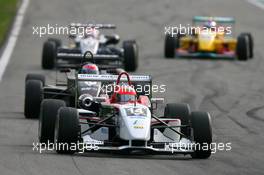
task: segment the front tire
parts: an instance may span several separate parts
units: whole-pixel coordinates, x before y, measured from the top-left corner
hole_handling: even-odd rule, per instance
[[[52,143],[54,140],[54,134],[56,117],[59,109],[66,106],[65,102],[61,100],[51,99],[46,99],[42,101],[41,106],[39,124],[39,142],[42,143],[47,143],[48,141]]]
[[[43,85],[41,81],[37,80],[29,80],[26,82],[25,95],[24,110],[24,114],[26,118],[37,118],[39,117],[40,109],[40,105],[43,98]]]
[[[79,121],[78,111],[75,108],[63,107],[59,109],[56,121],[55,128],[55,142],[57,146],[56,152],[60,154],[73,154],[78,150],[70,149],[71,145],[75,145],[77,148],[77,143],[79,139],[79,134],[80,130]]]
[[[190,108],[188,104],[180,104],[174,103],[170,103],[166,105],[164,112],[164,117],[169,118],[176,118],[181,120],[181,125],[189,125],[190,121],[190,115],[191,113]],[[184,127],[182,128],[181,129],[181,133],[185,134],[187,136],[191,135],[188,127]]]
[[[193,135],[195,143],[196,143],[195,152],[191,154],[192,158],[202,159],[206,159],[210,157],[211,155],[211,150],[212,136],[211,119],[209,113],[203,112],[192,112],[191,115],[191,123],[193,131]]]

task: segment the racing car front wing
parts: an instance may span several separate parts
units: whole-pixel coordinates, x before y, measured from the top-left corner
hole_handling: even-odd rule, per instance
[[[219,58],[219,59],[221,58],[232,59],[236,58],[236,54],[234,53],[226,53],[222,54],[210,52],[194,52],[192,53],[190,52],[176,51],[176,57],[181,57],[188,58],[186,57],[193,58]]]
[[[194,152],[195,150],[195,143],[188,142],[190,146],[186,146],[187,144],[185,143],[184,145],[182,142],[172,143],[174,142],[168,143],[154,143],[149,145],[148,146],[146,141],[145,144],[145,145],[140,146],[132,145],[132,140],[131,142],[130,140],[128,145],[116,146],[108,146],[98,145],[84,144],[84,147],[88,149],[84,150],[87,152],[114,151],[118,152],[127,151],[133,152],[134,151],[141,151],[148,152],[154,154],[190,154]]]

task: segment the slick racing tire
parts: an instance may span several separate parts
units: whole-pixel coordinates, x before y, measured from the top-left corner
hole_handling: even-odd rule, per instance
[[[139,55],[139,50],[138,45],[135,40],[126,40],[128,41],[124,41],[124,43],[129,42],[135,46],[135,51],[137,59]]]
[[[79,139],[79,130],[80,132],[79,120],[78,111],[74,108],[66,107],[62,107],[61,109],[60,107],[57,117],[55,127],[55,141],[57,146],[56,151],[57,153],[62,154],[73,154],[78,150],[74,149],[70,149],[71,144],[72,145],[77,144],[77,143]]]
[[[25,93],[24,111],[25,118],[37,118],[39,117],[40,109],[40,105],[43,98],[43,84],[41,81],[37,80],[29,80],[26,82]]]
[[[53,69],[55,67],[56,57],[57,50],[56,43],[52,41],[47,41],[45,42],[44,42],[42,54],[42,68],[45,69]]]
[[[61,100],[51,99],[46,99],[42,101],[40,110],[39,129],[39,142],[42,143],[47,143],[48,141],[51,143],[55,142],[54,141],[54,134],[56,117],[59,109],[66,106],[65,102]]]
[[[27,74],[25,79],[25,83],[29,80],[37,80],[41,81],[43,86],[45,86],[45,76],[40,74]]]
[[[176,39],[176,38],[170,35],[171,34],[166,34],[165,39],[165,47],[164,45],[165,58],[174,58],[175,56]]]
[[[203,112],[192,112],[191,115],[191,124],[193,131],[193,137],[196,144],[195,147],[195,152],[191,154],[192,158],[203,159],[209,158],[211,154],[212,133],[211,123],[211,119],[209,113]]]
[[[250,34],[252,33],[243,33],[240,35],[244,36],[243,35],[247,37],[248,37],[249,47],[249,58],[253,58],[254,56],[254,40],[252,35]]]
[[[242,61],[246,61],[248,60],[250,51],[249,46],[249,40],[247,36],[243,35],[239,35],[237,41],[236,52],[238,60]]]
[[[56,48],[58,48],[62,46],[62,43],[60,39],[54,38],[48,38],[47,42],[48,41],[50,41],[55,43]]]
[[[189,125],[190,123],[190,115],[191,113],[190,108],[188,104],[180,104],[174,103],[170,103],[166,105],[164,112],[164,117],[169,118],[173,118],[180,119],[181,121],[181,125]],[[181,133],[185,134],[187,136],[191,135],[190,134],[190,129],[188,127],[184,127],[182,128],[181,129]]]
[[[138,66],[138,62],[137,51],[136,45],[132,42],[123,42],[124,56],[124,67],[126,71],[132,72],[136,70]]]

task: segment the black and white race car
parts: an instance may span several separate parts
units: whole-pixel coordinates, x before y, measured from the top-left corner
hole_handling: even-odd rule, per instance
[[[60,71],[61,73],[65,73],[66,81],[63,80],[61,81],[58,73],[56,72],[55,85],[47,85],[46,83],[45,76],[40,74],[27,74],[25,81],[25,95],[24,110],[24,114],[26,118],[38,118],[39,116],[41,104],[44,99],[56,99],[63,100],[67,106],[74,106],[78,102],[77,98],[83,98],[82,94],[88,94],[92,97],[96,97],[100,96],[102,92],[101,89],[102,85],[101,82],[81,81],[78,80],[78,74],[84,74],[83,70],[84,67],[89,67],[84,69],[88,70],[85,74],[118,74],[124,70],[119,68],[109,69],[98,68],[96,64],[84,61],[81,65],[80,63],[78,69],[69,69],[66,67],[57,71]],[[85,58],[87,53],[90,53],[92,58],[92,54],[88,51],[84,56],[83,59]]]
[[[128,40],[123,42],[123,46],[120,48],[116,45],[120,42],[120,37],[115,34],[103,34],[100,32],[104,29],[114,29],[117,27],[112,24],[85,24],[73,23],[68,27],[73,28],[82,28],[87,29],[85,33],[78,33],[74,35],[69,35],[69,46],[62,46],[61,40],[53,38],[49,38],[48,40],[44,42],[42,54],[42,68],[47,69],[54,69],[52,68],[63,66],[73,67],[77,64],[79,64],[83,54],[87,51],[91,51],[93,54],[97,64],[103,65],[106,67],[110,67],[123,68],[127,71],[136,71],[138,64],[138,47],[135,40]]]
[[[58,101],[50,100],[42,104],[42,107],[39,134],[41,143],[51,142],[56,144],[55,148],[58,153],[67,154],[72,154],[76,152],[92,151],[96,152],[103,151],[130,153],[132,154],[140,152],[156,154],[189,154],[194,158],[199,158],[204,159],[210,157],[211,153],[212,134],[210,114],[206,112],[191,112],[188,104],[166,104],[164,115],[159,117],[154,114],[158,103],[163,100],[144,95],[138,95],[132,85],[134,83],[147,83],[152,84],[151,77],[146,75],[133,75],[129,76],[125,71],[117,75],[78,75],[78,81],[97,81],[103,83],[107,82],[112,83],[116,82],[115,90],[109,97],[101,98],[91,98],[84,103],[99,105],[96,111],[89,108],[81,108],[80,106],[70,107],[65,107],[64,101]],[[52,125],[56,127],[51,129],[45,127]]]

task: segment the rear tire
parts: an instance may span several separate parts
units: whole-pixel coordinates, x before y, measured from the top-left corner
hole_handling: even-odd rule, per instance
[[[191,113],[190,108],[188,104],[180,104],[174,103],[170,103],[166,105],[164,112],[164,117],[169,118],[173,118],[180,119],[181,121],[181,125],[189,125],[190,123],[190,115]],[[181,132],[187,136],[191,135],[190,134],[190,129],[187,127],[183,127],[185,128],[181,128]]]
[[[211,153],[212,133],[211,123],[211,119],[209,113],[203,112],[192,112],[191,115],[191,123],[193,130],[193,135],[196,146],[195,152],[191,154],[192,158],[202,159],[206,159],[210,157]]]
[[[43,98],[43,85],[41,81],[37,80],[29,80],[26,82],[25,95],[24,110],[24,114],[26,118],[37,118],[39,117],[40,109],[40,105]]]
[[[243,61],[247,61],[249,57],[249,42],[248,38],[244,35],[239,35],[237,41],[236,51],[238,60]]]
[[[51,41],[47,40],[49,41],[44,42],[42,54],[42,68],[45,69],[53,69],[55,65],[57,49],[56,44],[55,42]]]
[[[37,80],[41,81],[43,86],[45,86],[45,76],[41,74],[27,74],[25,79],[25,83],[29,80]]]
[[[59,39],[55,38],[48,38],[48,41],[54,42],[56,47],[57,48],[61,47],[62,43],[63,42]]]
[[[135,53],[137,54],[135,54],[138,59],[139,54],[139,50],[138,45],[135,40],[128,40],[123,42],[129,42],[134,45],[135,49]]]
[[[165,45],[164,50],[166,59],[167,58],[174,58],[175,56],[175,50],[176,44],[176,40],[174,39],[177,39],[169,34],[166,34],[165,39]]]
[[[42,143],[47,143],[48,141],[51,143],[55,142],[54,141],[54,134],[56,117],[59,109],[66,106],[65,102],[61,100],[51,99],[46,99],[42,101],[41,106],[40,112],[39,127],[39,142]]]
[[[78,112],[76,109],[67,107],[63,107],[59,109],[55,126],[55,142],[57,143],[57,147],[56,152],[60,154],[74,154],[77,150],[70,149],[71,145],[75,145],[77,148],[77,143],[79,139],[79,131],[80,133],[79,120]]]
[[[126,71],[130,71],[131,72],[136,70],[138,66],[138,62],[137,49],[135,43],[127,41],[128,42],[124,41],[123,43],[124,55],[124,67]]]
[[[254,40],[252,35],[250,34],[252,33],[243,33],[240,35],[244,36],[243,35],[247,37],[248,37],[249,45],[249,58],[253,58],[254,56]]]

